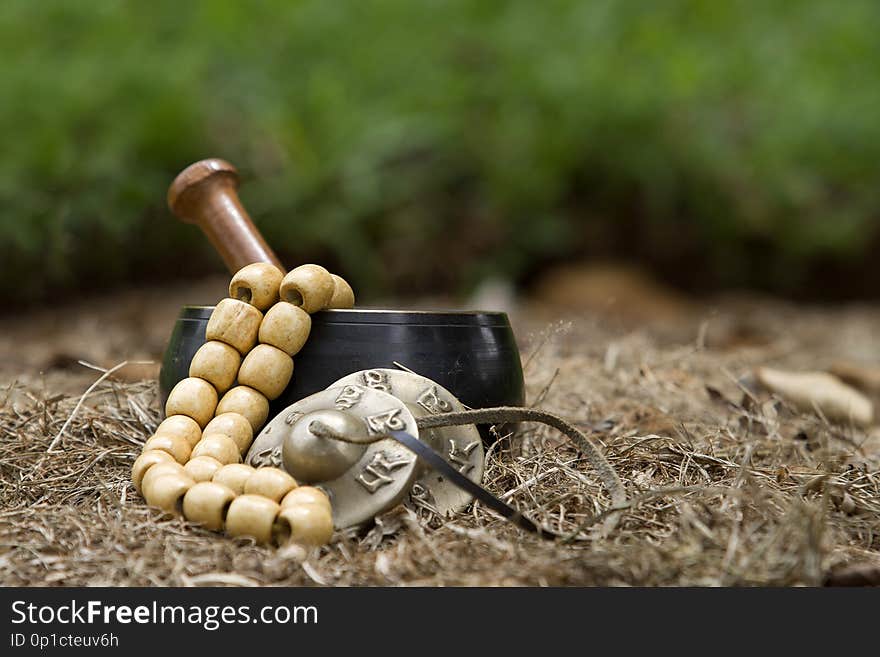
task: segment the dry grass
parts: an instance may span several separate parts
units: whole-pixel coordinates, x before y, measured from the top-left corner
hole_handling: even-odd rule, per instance
[[[771,320],[752,314],[748,325],[721,322],[717,342],[699,330],[686,342],[643,331],[624,332],[584,321],[521,332],[531,403],[563,415],[592,431],[625,484],[630,501],[617,526],[607,532],[602,521],[610,500],[586,462],[551,429],[533,425],[488,452],[486,486],[553,529],[570,533],[585,527],[585,538],[564,545],[527,536],[481,507],[448,521],[399,507],[365,534],[348,533],[301,564],[279,551],[198,529],[179,519],[166,519],[146,506],[130,485],[129,469],[143,442],[160,419],[155,382],[101,382],[72,416],[81,394],[52,394],[33,381],[0,391],[0,584],[18,585],[819,585],[830,572],[852,563],[880,564],[880,453],[874,436],[793,411],[781,402],[751,388],[745,374],[756,364],[816,366],[856,332],[870,335],[877,319],[836,317],[836,330],[827,331],[828,315],[798,314],[798,334],[792,337],[791,316],[776,312]],[[53,454],[47,451],[67,422]],[[751,323],[762,327],[756,340]]]

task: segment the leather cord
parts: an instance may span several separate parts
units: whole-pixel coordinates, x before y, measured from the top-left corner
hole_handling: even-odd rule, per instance
[[[625,506],[627,499],[623,485],[615,470],[606,459],[598,445],[583,432],[572,424],[559,416],[545,411],[522,407],[493,407],[417,417],[417,425],[420,429],[462,425],[467,424],[500,424],[518,422],[537,422],[551,426],[572,441],[597,473],[610,496],[614,507]]]

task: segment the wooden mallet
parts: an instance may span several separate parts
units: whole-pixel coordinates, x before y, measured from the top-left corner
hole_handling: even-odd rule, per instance
[[[199,161],[187,167],[175,179],[169,188],[167,197],[170,210],[182,220],[199,226],[221,256],[229,270],[234,276],[229,295],[240,298],[232,292],[241,269],[254,263],[267,263],[275,266],[283,273],[287,270],[259,232],[241,202],[237,193],[239,177],[236,168],[225,160],[213,158]],[[288,272],[280,284],[281,299],[301,306],[308,313],[328,308],[341,309],[354,307],[355,299],[351,286],[342,278],[317,265],[306,263]]]
[[[237,169],[225,160],[212,158],[199,161],[187,167],[175,179],[169,188],[167,196],[168,205],[173,214],[186,223],[193,223],[199,226],[221,256],[229,270],[233,274],[248,264],[262,262],[273,264],[282,271],[286,271],[279,259],[263,238],[240,201],[237,191],[239,180]]]

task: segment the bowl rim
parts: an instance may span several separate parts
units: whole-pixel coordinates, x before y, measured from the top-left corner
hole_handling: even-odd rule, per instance
[[[312,319],[313,324],[390,325],[433,326],[446,326],[511,327],[507,313],[499,311],[434,309],[428,310],[366,308],[324,310],[313,314]],[[185,305],[181,311],[178,320],[208,320],[215,306],[210,305]]]

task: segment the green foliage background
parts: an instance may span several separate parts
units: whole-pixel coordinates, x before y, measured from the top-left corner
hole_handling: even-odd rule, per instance
[[[694,260],[693,271],[714,284],[764,284],[784,291],[800,284],[816,260],[869,259],[880,215],[880,4],[876,0],[723,2],[682,0],[664,2],[447,0],[196,2],[86,2],[7,0],[0,9],[0,247],[2,295],[34,298],[119,281],[178,276],[220,268],[198,231],[173,221],[163,206],[166,187],[181,167],[204,156],[224,156],[243,172],[242,198],[269,240],[291,263],[315,258],[346,273],[367,294],[464,288],[488,272],[523,278],[548,259],[598,252],[628,253],[660,265]]]

